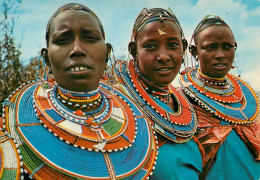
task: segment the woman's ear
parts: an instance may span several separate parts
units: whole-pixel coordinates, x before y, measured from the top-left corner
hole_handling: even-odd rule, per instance
[[[196,58],[198,54],[197,55],[197,50],[196,46],[192,45],[189,46],[189,51],[194,58],[196,59]]]
[[[185,52],[187,48],[188,44],[186,39],[182,39],[183,51]]]
[[[136,43],[132,42],[130,42],[128,46],[128,50],[130,54],[131,54],[134,59],[136,59],[137,51]]]
[[[43,57],[45,61],[45,62],[47,65],[48,66],[49,66],[50,68],[51,64],[48,57],[48,49],[46,48],[42,48],[41,50],[41,54]]]
[[[238,43],[234,42],[234,47],[236,51],[237,48],[237,44]]]
[[[110,53],[111,53],[113,47],[112,46],[110,43],[106,43],[107,51],[106,57],[106,61],[105,62],[107,63],[110,57]]]

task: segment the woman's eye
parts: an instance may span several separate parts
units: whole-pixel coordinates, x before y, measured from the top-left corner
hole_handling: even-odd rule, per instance
[[[85,41],[90,42],[95,42],[99,40],[99,38],[95,36],[89,35],[84,37],[83,37]]]
[[[157,46],[154,44],[148,44],[143,47],[148,50],[152,50],[156,49]]]
[[[223,46],[223,50],[229,50],[233,48],[234,48],[234,46],[230,44],[227,44]]]
[[[168,47],[171,48],[179,47],[181,45],[178,43],[170,43],[169,42]]]
[[[211,44],[205,47],[205,49],[209,51],[212,51],[217,49],[217,46],[215,44]]]
[[[70,42],[70,38],[66,36],[62,36],[64,37],[60,37],[54,40],[53,43],[56,44],[60,45],[64,45]]]

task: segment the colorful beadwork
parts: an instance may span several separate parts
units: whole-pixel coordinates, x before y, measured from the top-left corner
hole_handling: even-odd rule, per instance
[[[124,86],[137,104],[141,107],[146,115],[150,118],[151,122],[154,126],[155,130],[162,135],[171,140],[178,143],[182,143],[187,141],[191,139],[196,130],[197,126],[197,121],[196,116],[194,110],[192,106],[186,98],[178,91],[170,85],[169,87],[172,95],[178,102],[178,112],[171,112],[162,107],[158,102],[152,95],[148,94],[135,74],[135,70],[133,60],[131,60],[128,66],[123,61],[118,61],[116,65],[117,69],[117,76],[119,82],[124,85]]]
[[[144,117],[139,108],[126,96],[116,89],[114,89],[114,95],[109,85],[104,82],[101,82],[98,90],[102,98],[101,108],[90,117],[91,113],[82,114],[73,112],[61,103],[57,98],[57,85],[49,82],[49,86],[44,86],[39,82],[25,84],[22,86],[11,95],[5,104],[5,115],[4,122],[6,130],[16,141],[21,153],[23,164],[18,166],[23,168],[32,178],[39,179],[118,179],[122,178],[131,179],[147,179],[152,172],[158,152],[158,148],[155,134],[149,123]]]
[[[190,68],[186,70],[187,73],[180,78],[180,82],[186,94],[196,101],[200,106],[218,117],[226,121],[239,124],[250,123],[254,122],[257,118],[259,111],[259,103],[256,95],[252,88],[240,79],[239,78],[229,74],[225,78],[226,84],[223,86],[226,88],[221,88],[214,86],[210,85],[209,83],[205,84],[205,76],[197,75],[202,73],[196,68]],[[211,81],[215,81],[213,78]]]
[[[19,168],[21,162],[20,161],[21,156],[19,153],[18,149],[17,149],[14,141],[13,140],[7,133],[0,131],[0,179],[19,179],[20,176],[23,171],[23,169]]]

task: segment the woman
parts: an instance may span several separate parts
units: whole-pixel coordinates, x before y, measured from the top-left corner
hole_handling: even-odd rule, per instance
[[[195,30],[192,39],[196,45],[190,45],[190,51],[194,58],[199,62],[199,66],[188,69],[185,75],[181,76],[181,81],[183,88],[186,93],[193,101],[199,123],[198,130],[196,134],[206,153],[205,157],[203,171],[199,178],[204,179],[260,179],[260,129],[258,117],[259,109],[259,103],[256,95],[252,88],[239,78],[228,73],[233,66],[237,44],[230,28],[222,19],[217,16],[206,16],[199,24]]]
[[[193,108],[184,96],[170,84],[178,73],[183,60],[184,54],[187,44],[181,27],[176,17],[171,11],[158,8],[150,9],[144,8],[137,18],[133,27],[132,40],[129,44],[129,51],[133,58],[129,63],[118,61],[116,65],[117,73],[117,77],[121,87],[125,92],[134,99],[134,100],[149,118],[154,128],[157,133],[159,146],[159,153],[152,179],[197,179],[202,166],[200,151],[192,138],[196,130],[197,122]]]
[[[47,48],[43,48],[42,53],[46,63],[53,74],[53,78],[26,84],[18,88],[8,99],[5,104],[5,115],[3,127],[15,141],[21,155],[16,157],[16,161],[21,162],[15,172],[7,174],[16,178],[23,176],[23,172],[30,177],[36,179],[146,179],[152,172],[157,154],[157,147],[154,134],[151,127],[137,106],[117,89],[112,89],[107,83],[99,81],[103,75],[110,52],[111,46],[105,43],[105,36],[102,24],[93,11],[80,4],[73,3],[64,5],[57,10],[48,22],[46,36]]]

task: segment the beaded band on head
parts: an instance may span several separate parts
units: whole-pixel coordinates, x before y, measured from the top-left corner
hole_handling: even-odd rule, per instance
[[[194,52],[196,48],[195,46],[196,44],[196,39],[197,35],[205,29],[212,26],[224,26],[228,28],[232,34],[235,40],[235,38],[232,31],[225,21],[221,18],[219,16],[211,15],[206,15],[200,22],[196,27],[191,38],[189,46],[189,50],[192,56],[193,56]],[[235,42],[234,47],[237,48],[237,43]],[[191,61],[193,67],[193,63],[191,59]]]
[[[58,9],[56,11],[51,17],[48,22],[46,30],[46,34],[45,38],[46,38],[47,47],[48,47],[49,39],[49,35],[50,27],[54,18],[61,13],[68,10],[73,10],[80,11],[78,10],[84,11],[88,13],[96,19],[100,26],[102,35],[105,40],[105,35],[103,26],[100,20],[94,12],[87,7],[81,4],[75,3],[70,3],[65,5],[64,5]]]
[[[185,39],[183,31],[178,20],[170,8],[167,10],[160,8],[154,8],[150,9],[144,8],[140,13],[135,22],[134,25],[131,38],[131,41],[134,42],[136,41],[136,37],[140,30],[143,28],[148,24],[155,21],[160,21],[163,23],[164,20],[170,21],[174,23],[177,26],[181,33],[182,39]],[[163,30],[158,29],[158,30],[161,36],[162,35],[166,32],[163,32]]]
[[[234,36],[231,29],[230,28],[225,21],[218,16],[210,15],[206,15],[202,20],[197,26],[194,31],[192,36],[191,41],[191,43],[193,39],[195,44],[195,39],[198,34],[203,30],[211,26],[217,26],[215,25],[225,26],[229,28],[233,36],[234,38]]]

